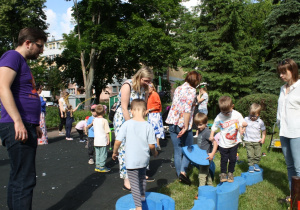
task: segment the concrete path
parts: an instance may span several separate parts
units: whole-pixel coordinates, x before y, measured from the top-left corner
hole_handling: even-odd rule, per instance
[[[107,166],[113,169],[108,173],[99,173],[94,171],[94,165],[89,165],[87,150],[84,143],[79,143],[79,136],[73,127],[72,137],[75,139],[72,141],[66,141],[64,136],[58,136],[58,130],[48,132],[49,140],[49,145],[38,146],[36,160],[37,180],[37,184],[34,190],[33,205],[33,210],[91,210],[97,209],[106,210],[111,210],[115,209],[115,204],[118,199],[128,193],[122,190],[123,182],[119,177],[119,164],[111,159],[112,151],[108,152]],[[170,164],[173,151],[173,146],[169,137],[161,142],[162,150],[157,158],[150,157],[150,171],[146,171],[148,176],[155,178],[155,182],[147,183],[147,191],[156,192],[161,186],[166,185],[172,182],[176,179],[175,170],[170,168]],[[0,146],[0,209],[8,209],[6,204],[7,194],[7,186],[10,168],[10,163],[7,152],[5,147]]]

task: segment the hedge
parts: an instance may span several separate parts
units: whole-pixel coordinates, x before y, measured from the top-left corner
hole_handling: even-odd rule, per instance
[[[57,128],[60,123],[60,121],[58,107],[51,106],[47,106],[49,107],[46,107],[46,125],[48,129],[51,128]],[[74,112],[74,121],[73,125],[76,125],[79,121],[84,120],[86,116],[91,116],[91,111],[89,110],[79,110]],[[108,119],[107,113],[104,117],[104,118]]]
[[[262,105],[262,110],[260,116],[260,117],[264,122],[268,133],[272,133],[273,126],[276,121],[277,109],[278,97],[277,95],[269,94],[253,94],[244,97],[238,100],[235,104],[235,109],[238,111],[245,117],[249,115],[249,109],[251,104],[253,103],[257,103]]]

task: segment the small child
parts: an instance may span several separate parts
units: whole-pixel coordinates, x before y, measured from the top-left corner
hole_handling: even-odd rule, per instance
[[[72,108],[72,105],[68,104],[66,109],[64,113],[66,115],[64,116],[66,119],[66,123],[65,127],[66,131],[66,140],[73,140],[70,135],[71,135],[72,125],[73,121],[74,123],[73,113],[77,110],[80,105],[79,103],[75,109]]]
[[[259,117],[261,110],[261,105],[259,104],[253,103],[250,107],[250,115],[247,117],[245,117],[245,121],[246,121],[248,125],[245,131],[244,137],[247,154],[249,168],[249,172],[260,171],[259,162],[261,158],[261,146],[264,142],[266,137],[266,129],[264,123]],[[262,132],[262,136],[261,138],[261,134]]]
[[[135,205],[137,210],[142,210],[142,205],[141,201],[145,201],[146,181],[146,168],[149,163],[150,156],[149,151],[150,149],[155,158],[158,154],[155,148],[156,139],[152,125],[147,122],[144,118],[146,113],[147,105],[145,101],[140,99],[134,99],[131,103],[131,111],[133,118],[125,122],[120,129],[115,141],[114,146],[112,158],[114,160],[116,160],[118,155],[118,149],[122,142],[122,140],[125,141],[125,154],[126,152],[125,160],[128,176],[131,186],[132,193]]]
[[[198,113],[195,115],[194,122],[195,124],[198,128],[199,133],[198,131],[197,143],[200,149],[206,150],[208,154],[208,155],[207,159],[211,162],[217,150],[218,146],[217,142],[213,139],[209,140],[210,135],[210,131],[208,127],[206,126],[208,121],[207,115],[203,113]],[[199,186],[210,185],[212,186],[212,181],[211,177],[209,173],[209,165],[207,166],[201,166],[200,164],[199,169],[199,173],[198,177],[199,181]]]
[[[221,96],[218,102],[221,113],[218,114],[214,121],[213,125],[211,129],[210,140],[212,141],[214,138],[214,134],[220,127],[219,151],[221,155],[221,162],[220,160],[221,167],[220,182],[233,182],[234,180],[233,174],[235,166],[238,146],[241,141],[240,135],[241,135],[243,131],[242,129],[248,125],[244,120],[243,116],[235,110],[233,110],[234,106],[231,97],[227,96]],[[229,159],[228,172],[228,178],[227,175],[227,167],[228,161]]]
[[[98,172],[108,172],[112,169],[106,167],[105,164],[107,157],[107,150],[106,146],[109,145],[109,134],[110,130],[109,125],[107,120],[103,118],[103,117],[105,113],[105,109],[103,105],[100,104],[96,106],[95,111],[97,115],[93,121],[94,133],[94,138],[95,156],[96,164],[95,171]]]
[[[78,132],[80,137],[80,141],[78,142],[84,143],[86,140],[83,139],[84,133],[86,134],[86,131],[87,121],[89,118],[89,116],[86,116],[85,120],[82,120],[77,123],[75,127],[77,131]]]
[[[91,112],[92,116],[90,116],[87,122],[86,130],[88,130],[88,144],[87,142],[88,148],[88,153],[89,159],[88,163],[90,164],[94,164],[94,132],[93,121],[96,116],[97,118],[97,115],[95,109],[97,105],[95,104],[91,106]]]

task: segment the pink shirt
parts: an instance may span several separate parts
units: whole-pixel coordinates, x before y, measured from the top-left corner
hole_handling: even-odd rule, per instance
[[[184,119],[183,114],[186,113],[191,113],[189,121],[189,125],[188,129],[189,131],[192,127],[193,116],[194,108],[193,104],[196,96],[196,89],[192,87],[189,83],[185,82],[184,84],[176,88],[173,99],[172,105],[169,112],[168,116],[166,120],[166,123],[170,124],[177,125],[182,128],[184,124]]]
[[[81,120],[83,121],[78,122],[75,127],[76,129],[80,130],[84,130],[84,129],[87,125],[87,124],[85,120]]]

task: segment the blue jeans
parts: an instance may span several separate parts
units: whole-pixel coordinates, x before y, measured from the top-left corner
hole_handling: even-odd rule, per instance
[[[289,138],[281,136],[280,137],[281,144],[282,148],[282,151],[284,155],[287,167],[288,175],[289,186],[291,190],[291,184],[292,176],[299,176],[300,178],[300,155],[299,151],[300,145],[300,137],[296,138]]]
[[[187,146],[191,146],[193,143],[193,134],[192,129],[185,132],[183,136],[179,138],[177,138],[178,133],[181,131],[181,128],[176,125],[170,125],[169,128],[169,130],[174,149],[174,162],[176,170],[177,175],[179,176],[180,174],[180,172],[186,172],[186,170],[188,166],[190,161],[188,159],[182,152],[182,147]]]
[[[198,109],[199,114],[200,113],[204,113],[206,116],[208,114],[208,110],[206,109]]]
[[[37,143],[36,125],[24,122],[24,126],[26,127],[28,134],[28,140],[24,143],[20,141],[15,141],[15,134],[14,123],[0,123],[0,134],[2,141],[3,145],[6,146],[10,160],[11,168],[7,194],[7,202],[9,209],[14,210],[28,210],[32,209],[32,203],[33,189],[36,184],[36,173],[35,162]]]

